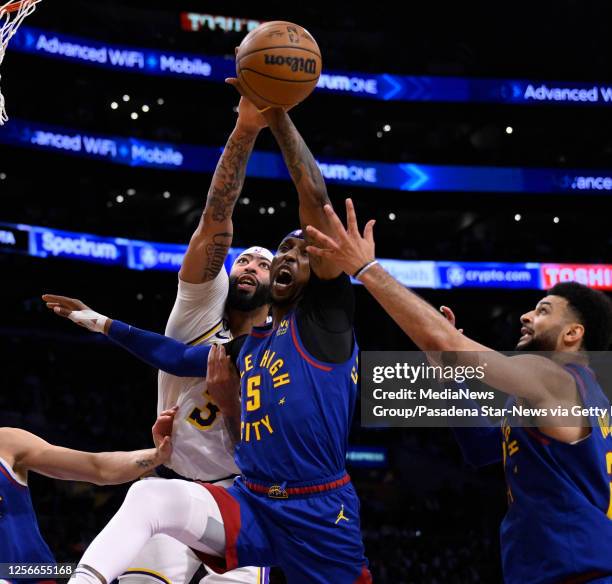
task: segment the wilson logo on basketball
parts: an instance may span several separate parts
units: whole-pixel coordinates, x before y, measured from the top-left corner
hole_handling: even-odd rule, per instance
[[[307,59],[300,57],[287,57],[276,55],[264,54],[264,64],[271,65],[288,66],[292,72],[303,72],[311,74],[316,74],[317,63],[315,59]]]

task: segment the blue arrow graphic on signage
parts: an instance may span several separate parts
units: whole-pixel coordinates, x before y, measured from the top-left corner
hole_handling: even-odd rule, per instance
[[[403,85],[398,82],[394,77],[388,74],[383,74],[381,77],[391,86],[390,90],[382,96],[382,100],[390,100],[392,99],[403,90]]]
[[[158,63],[158,62],[155,56],[151,55],[147,57],[147,64],[149,68],[154,69],[157,67]]]
[[[411,164],[400,164],[402,169],[410,178],[401,186],[401,190],[418,190],[423,184],[429,180],[429,176],[419,169],[417,165]]]
[[[407,90],[408,97],[415,101],[422,98],[424,91],[424,85],[420,81],[418,77],[414,77],[410,76],[411,77],[404,77],[405,80],[411,83],[414,87],[412,94]]]

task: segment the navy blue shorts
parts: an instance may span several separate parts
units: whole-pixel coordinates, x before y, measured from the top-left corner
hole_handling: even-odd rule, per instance
[[[359,511],[359,501],[353,486],[350,482],[336,488],[312,494],[291,495],[287,498],[270,498],[267,494],[255,492],[247,487],[243,479],[239,477],[233,486],[228,489],[202,483],[211,493],[219,506],[225,524],[226,544],[225,563],[218,559],[196,552],[205,563],[220,573],[242,566],[277,566],[282,569],[289,584],[367,584],[372,582],[364,552],[360,528]]]

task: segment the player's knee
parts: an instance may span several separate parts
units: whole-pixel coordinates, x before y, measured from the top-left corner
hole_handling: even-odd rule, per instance
[[[156,489],[153,480],[140,480],[133,483],[128,490],[125,501],[131,504],[142,503],[144,498],[155,496]]]
[[[125,500],[124,505],[132,509],[142,510],[142,517],[154,518],[154,516],[164,512],[166,507],[172,504],[165,484],[169,482],[163,479],[145,479],[137,481],[130,486]]]
[[[154,532],[160,531],[160,526],[172,525],[176,519],[182,517],[188,513],[190,506],[189,487],[193,485],[187,481],[152,478],[138,481],[131,486],[126,497],[125,504],[141,511],[141,515],[147,518],[154,528]]]

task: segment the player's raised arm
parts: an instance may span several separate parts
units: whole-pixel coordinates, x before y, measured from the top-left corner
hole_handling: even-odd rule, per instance
[[[324,205],[330,203],[324,179],[315,159],[302,137],[285,110],[281,108],[263,108],[262,115],[265,119],[279,146],[291,177],[299,196],[299,205],[300,221],[303,229],[306,225],[314,225],[325,233],[329,233],[330,226],[329,221],[323,210]],[[312,266],[316,274],[322,279],[332,279],[342,272],[335,265],[324,258],[314,258]],[[243,90],[238,79],[231,78],[226,80],[231,84],[242,94]]]
[[[198,284],[212,280],[219,274],[232,242],[233,232],[232,213],[243,186],[248,161],[260,130],[266,126],[266,122],[251,102],[243,98],[239,102],[237,125],[230,135],[216,168],[208,193],[205,207],[198,226],[192,236],[179,273],[180,278],[185,282]]]
[[[558,399],[571,399],[575,394],[575,384],[571,375],[549,359],[533,355],[508,357],[470,339],[458,331],[443,314],[417,295],[403,286],[376,261],[372,221],[368,222],[362,236],[359,231],[353,202],[348,198],[346,204],[348,225],[346,229],[332,208],[327,204],[325,211],[332,227],[330,236],[313,226],[307,226],[307,232],[316,245],[307,247],[309,253],[333,261],[345,272],[358,278],[392,318],[422,351],[457,352],[461,358],[471,360],[464,365],[482,365],[481,361],[487,361],[485,382],[493,387],[507,393],[529,399],[533,406],[554,397]]]
[[[161,412],[153,428],[154,448],[128,452],[111,452],[93,453],[80,451],[53,445],[33,434],[24,430],[13,428],[1,428],[0,433],[3,454],[6,450],[12,457],[14,469],[21,474],[33,471],[53,478],[89,482],[99,485],[118,484],[134,480],[168,460],[172,451],[171,440],[172,426],[176,409]]]
[[[120,321],[111,319],[94,311],[79,300],[57,295],[45,294],[42,298],[46,303],[47,307],[59,316],[66,318],[91,331],[107,335],[109,339],[153,367],[174,375],[184,377],[205,377],[207,369],[207,358],[210,347],[202,345],[191,346],[168,337],[134,327]]]
[[[324,179],[316,161],[301,135],[287,113],[279,108],[273,108],[263,113],[281,150],[286,164],[299,196],[299,207],[300,221],[303,229],[306,225],[313,225],[325,233],[331,233],[329,219],[324,210],[325,205],[331,205]],[[322,279],[333,279],[342,272],[334,263],[320,257],[312,257],[311,265],[315,273]]]

